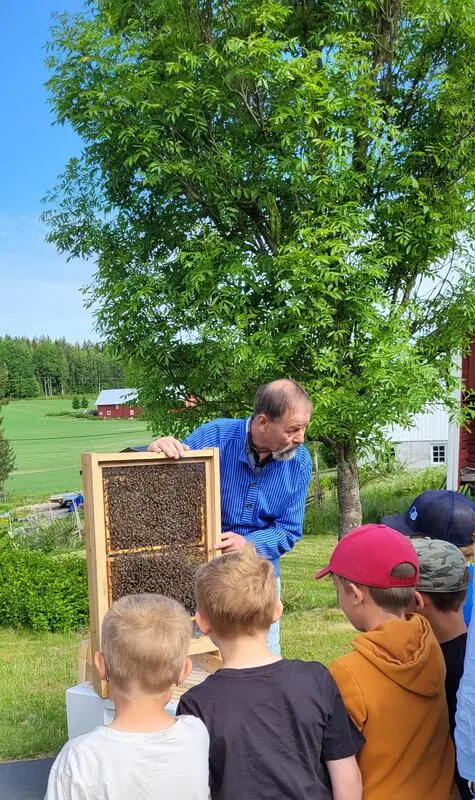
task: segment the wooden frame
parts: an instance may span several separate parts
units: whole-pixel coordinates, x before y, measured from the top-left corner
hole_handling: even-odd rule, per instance
[[[90,658],[100,647],[100,636],[102,621],[111,603],[108,579],[108,560],[114,557],[114,551],[108,551],[107,525],[104,498],[103,468],[108,467],[156,465],[158,464],[205,463],[206,516],[203,525],[203,546],[208,562],[216,556],[215,545],[219,537],[221,529],[219,465],[219,449],[212,448],[195,451],[186,451],[180,460],[171,459],[160,453],[144,452],[110,453],[105,454],[85,453],[82,457],[82,467],[88,576],[88,588],[90,608]],[[217,648],[206,635],[191,640],[189,656],[200,656],[207,653],[217,654]],[[93,665],[92,670],[93,684],[96,691],[103,698],[108,696],[107,683],[100,680]],[[125,552],[138,552],[157,548],[131,548]]]

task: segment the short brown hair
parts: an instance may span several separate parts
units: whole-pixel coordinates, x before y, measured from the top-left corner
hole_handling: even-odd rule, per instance
[[[467,589],[464,589],[456,592],[428,592],[422,591],[420,595],[428,595],[430,598],[434,607],[440,612],[458,611],[466,599]]]
[[[399,613],[405,610],[409,605],[413,599],[416,591],[415,587],[399,587],[381,588],[368,586],[369,593],[375,604],[389,613]],[[391,572],[391,577],[408,578],[415,576],[416,571],[414,565],[409,563],[401,563],[393,568]],[[346,587],[351,583],[360,586],[362,585],[348,579],[337,576],[339,581]]]
[[[300,384],[291,379],[279,379],[263,385],[257,391],[255,398],[254,415],[263,414],[273,421],[280,418],[290,409],[294,408],[296,404],[304,402],[311,408],[312,404],[310,399],[307,393]]]
[[[251,544],[247,544],[242,550],[225,554],[198,568],[195,583],[195,590],[197,609],[207,617],[214,631],[225,639],[242,634],[250,634],[268,629],[272,623],[277,601],[277,586],[272,564],[257,553]]]
[[[102,648],[109,677],[122,692],[137,687],[146,693],[155,694],[168,690],[177,680],[185,662],[191,637],[191,618],[180,604],[171,598],[156,594],[143,593],[125,596],[116,601],[105,615],[102,626]]]

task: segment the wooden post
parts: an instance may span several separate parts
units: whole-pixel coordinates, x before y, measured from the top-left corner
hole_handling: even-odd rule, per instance
[[[321,504],[323,499],[323,494],[320,483],[319,471],[318,454],[318,443],[316,443],[314,451],[314,460],[315,470],[314,487],[315,501],[317,506]]]

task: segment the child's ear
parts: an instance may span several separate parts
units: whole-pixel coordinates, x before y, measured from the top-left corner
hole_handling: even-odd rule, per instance
[[[187,657],[184,664],[177,681],[177,685],[183,684],[189,676],[192,670],[193,665],[191,659]]]
[[[364,593],[360,587],[355,584],[350,582],[349,587],[352,601],[353,600],[354,605],[358,605],[362,603],[364,599]]]
[[[195,615],[195,620],[198,627],[201,632],[205,635],[209,635],[212,629],[211,625],[209,621],[205,615],[201,611],[197,611]]]
[[[283,612],[283,604],[280,598],[277,602],[273,615],[272,619],[272,623],[274,623],[278,621],[282,616]]]
[[[422,613],[424,608],[426,604],[426,602],[420,592],[416,591],[414,597],[414,602],[416,607],[415,610],[418,613]]]
[[[98,674],[101,680],[107,680],[106,673],[107,672],[103,651],[96,651],[94,658],[94,663]]]

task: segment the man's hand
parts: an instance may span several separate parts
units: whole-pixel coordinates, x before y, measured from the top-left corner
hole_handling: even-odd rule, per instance
[[[184,455],[185,451],[189,451],[190,447],[171,436],[159,438],[150,444],[147,449],[151,452],[163,452],[167,457],[177,459]]]
[[[245,546],[247,541],[245,537],[233,532],[226,532],[221,535],[220,540],[215,544],[215,549],[225,552],[229,552],[242,550]]]

